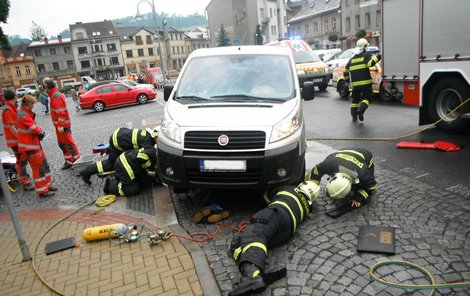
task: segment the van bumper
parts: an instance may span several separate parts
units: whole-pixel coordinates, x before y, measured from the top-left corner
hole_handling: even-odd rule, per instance
[[[255,152],[212,152],[184,151],[170,147],[159,141],[158,146],[158,170],[162,182],[167,185],[180,188],[227,189],[267,189],[287,184],[296,185],[297,182],[304,177],[305,171],[305,152],[299,155],[300,144],[296,143],[280,148],[271,150]],[[201,161],[206,160],[246,160],[246,171],[242,172],[226,171],[207,172],[201,169]],[[279,176],[278,171],[284,169],[288,173],[284,176]],[[173,171],[173,175],[169,175],[168,171]]]
[[[300,85],[302,86],[305,81],[313,81],[314,85],[315,86],[324,85],[328,85],[332,76],[330,72],[325,72],[325,73],[305,74],[299,74],[298,77]]]

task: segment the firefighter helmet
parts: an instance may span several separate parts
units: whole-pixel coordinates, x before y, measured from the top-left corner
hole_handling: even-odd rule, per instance
[[[352,180],[350,176],[344,173],[337,172],[334,176],[329,179],[327,184],[325,188],[325,192],[327,196],[333,199],[340,199],[344,198],[348,195],[351,190],[352,186]]]
[[[368,41],[366,39],[362,38],[357,41],[356,46],[361,52],[365,51],[366,49],[369,45]]]
[[[296,191],[303,194],[307,199],[310,205],[318,198],[320,190],[320,186],[315,183],[312,181],[304,181],[296,187]]]
[[[149,132],[152,138],[156,139],[158,137],[158,133],[160,129],[160,126],[155,126],[157,127],[150,128],[146,128],[147,132]]]

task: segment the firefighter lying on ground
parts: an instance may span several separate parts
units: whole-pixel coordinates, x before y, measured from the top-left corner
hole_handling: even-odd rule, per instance
[[[122,153],[131,149],[138,149],[147,146],[152,146],[156,144],[159,127],[147,130],[145,129],[131,129],[122,127],[115,130],[109,140],[108,157],[107,159],[88,165],[85,169],[80,172],[80,174],[84,182],[91,186],[90,177],[95,174],[113,171],[116,160]]]
[[[325,160],[314,167],[311,172],[311,180],[319,185],[323,175],[328,175],[329,179],[325,189],[326,196],[339,203],[343,203],[351,201],[351,207],[360,207],[366,204],[370,196],[377,188],[377,183],[374,176],[374,161],[372,153],[366,149],[362,148],[346,148],[328,155]]]
[[[249,295],[262,292],[272,283],[277,280],[286,276],[286,268],[275,268],[266,266],[267,253],[269,248],[273,248],[281,245],[285,243],[292,237],[299,225],[312,212],[312,205],[319,194],[320,187],[312,181],[305,181],[296,187],[292,186],[283,186],[265,194],[265,199],[270,202],[269,206],[254,214],[244,231],[239,234],[231,243],[230,250],[239,267],[242,277],[240,281],[228,296]]]
[[[105,182],[104,191],[105,194],[112,194],[118,196],[124,196],[129,197],[139,194],[142,186],[150,186],[157,183],[158,179],[156,175],[156,150],[154,146],[147,146],[142,148],[129,150],[121,154],[117,159],[114,165],[115,173],[115,177],[113,178],[108,177]]]

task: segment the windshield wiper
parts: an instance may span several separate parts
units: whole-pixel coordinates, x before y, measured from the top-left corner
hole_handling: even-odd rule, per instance
[[[271,102],[276,103],[280,103],[284,100],[281,100],[274,98],[265,97],[248,95],[244,94],[230,94],[226,95],[219,95],[209,97],[212,99],[214,98],[228,101],[232,102],[235,101],[246,101],[253,100],[257,102],[267,102],[265,103]]]
[[[208,98],[192,95],[186,95],[184,96],[179,96],[175,98],[178,100],[182,99],[180,100],[195,101],[207,101],[208,99]]]

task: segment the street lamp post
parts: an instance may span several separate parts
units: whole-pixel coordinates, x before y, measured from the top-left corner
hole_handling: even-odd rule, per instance
[[[164,64],[161,48],[160,37],[157,20],[156,17],[156,13],[155,9],[154,0],[151,0],[151,2],[147,0],[140,0],[137,6],[137,12],[135,17],[137,20],[142,18],[142,16],[139,12],[139,5],[143,2],[145,2],[151,5],[152,9],[152,13],[153,21],[155,26],[158,45],[157,51],[159,55],[160,62],[162,74],[162,81],[165,82],[165,62]]]

